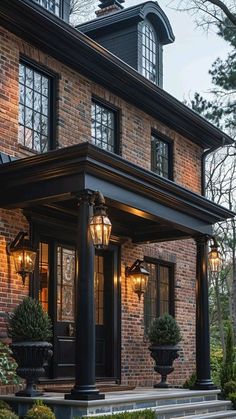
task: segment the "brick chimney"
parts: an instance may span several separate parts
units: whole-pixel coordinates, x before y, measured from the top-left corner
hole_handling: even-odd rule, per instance
[[[105,15],[112,14],[119,11],[123,9],[123,7],[121,3],[124,3],[125,0],[100,0],[100,2],[99,6],[100,10],[98,10],[95,12],[98,18]]]

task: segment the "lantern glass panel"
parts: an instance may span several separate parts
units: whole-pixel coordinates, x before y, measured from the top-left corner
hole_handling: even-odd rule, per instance
[[[140,273],[136,273],[138,274],[132,274],[133,291],[136,293],[141,293],[143,294],[146,290],[148,282],[148,275],[144,275]]]
[[[220,253],[217,249],[213,248],[209,253],[208,257],[209,267],[211,272],[214,273],[219,273],[221,269],[222,265],[222,258]]]
[[[90,230],[93,242],[95,247],[100,248],[106,247],[108,246],[111,232],[111,223],[109,219],[106,215],[96,215],[91,218],[89,225],[90,226]]]
[[[13,252],[14,263],[15,265],[15,269],[17,273],[23,273],[21,272],[28,273],[32,273],[34,269],[36,256],[36,252],[32,250],[22,249],[20,249]]]

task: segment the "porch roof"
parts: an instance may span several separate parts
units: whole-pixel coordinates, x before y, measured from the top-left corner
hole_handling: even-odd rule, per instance
[[[77,222],[77,201],[76,194],[83,189],[99,190],[105,195],[109,210],[109,214],[113,224],[113,233],[120,237],[130,237],[134,242],[159,241],[178,239],[197,236],[201,234],[212,234],[212,223],[233,217],[234,213],[185,188],[125,160],[121,157],[103,150],[89,143],[81,144],[18,160],[0,165],[0,183],[1,187],[0,208],[32,208],[57,217],[64,217],[72,222]]]

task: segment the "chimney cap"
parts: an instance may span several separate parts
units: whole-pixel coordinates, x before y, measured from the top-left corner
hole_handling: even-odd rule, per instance
[[[111,6],[118,6],[118,8],[123,9],[123,7],[121,3],[124,3],[125,0],[100,0],[99,8],[102,9],[104,9]]]

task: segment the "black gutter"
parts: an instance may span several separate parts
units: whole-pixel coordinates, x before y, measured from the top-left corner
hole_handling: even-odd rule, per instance
[[[137,107],[203,148],[208,148],[221,145],[222,134],[225,136],[226,144],[232,144],[233,140],[216,127],[166,92],[146,79],[136,71],[88,37],[84,35],[44,9],[28,0],[0,0],[0,22],[5,28],[78,72],[88,78],[108,89],[129,103]]]

